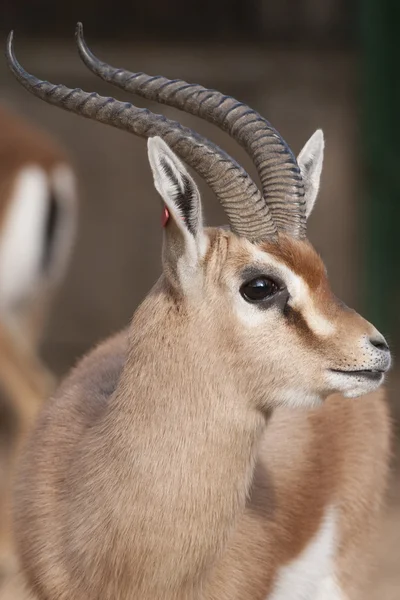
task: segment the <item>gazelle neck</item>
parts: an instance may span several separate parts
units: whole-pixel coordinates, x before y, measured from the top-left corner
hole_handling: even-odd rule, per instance
[[[256,410],[244,409],[244,402],[240,401],[221,358],[209,351],[207,324],[200,337],[183,306],[175,303],[159,284],[135,314],[132,324],[127,360],[114,397],[101,425],[101,438],[105,453],[124,457],[120,484],[125,490],[132,520],[132,531],[139,535],[143,551],[150,568],[155,564],[164,566],[151,574],[155,592],[169,589],[163,577],[175,578],[175,589],[180,591],[185,580],[196,581],[221,550],[245,504],[252,478],[258,441],[265,419]],[[177,555],[181,563],[176,564]]]

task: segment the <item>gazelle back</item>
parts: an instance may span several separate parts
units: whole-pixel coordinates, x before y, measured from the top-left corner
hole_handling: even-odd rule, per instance
[[[16,60],[9,37],[8,62],[19,81],[34,94],[55,105],[149,138],[148,149],[155,185],[164,203],[163,275],[135,313],[129,328],[98,347],[78,365],[46,406],[27,449],[16,493],[16,523],[20,560],[28,583],[39,599],[148,600],[344,599],[356,585],[348,576],[357,529],[364,520],[367,540],[381,502],[386,473],[388,429],[386,411],[378,394],[361,400],[359,415],[352,400],[326,398],[336,391],[349,398],[376,391],[390,365],[390,352],[384,339],[372,325],[338,301],[330,290],[324,265],[306,238],[306,223],[317,196],[323,156],[323,135],[317,131],[296,159],[279,134],[260,115],[229,97],[184,82],[126,72],[98,62],[85,45],[80,26],[77,38],[84,61],[102,77],[134,92],[189,110],[218,124],[244,145],[254,160],[262,183],[262,192],[239,165],[223,151],[198,134],[145,109],[44,82],[25,72]],[[206,179],[224,208],[231,228],[204,228],[199,190],[177,154]],[[365,496],[353,511],[351,499]],[[371,524],[365,518],[364,501],[368,504]],[[375,457],[365,450],[366,435]],[[366,539],[358,535],[356,549]],[[310,409],[298,416],[298,407]]]

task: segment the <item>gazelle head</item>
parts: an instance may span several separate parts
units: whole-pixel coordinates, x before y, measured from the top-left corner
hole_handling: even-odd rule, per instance
[[[175,294],[198,319],[199,335],[207,335],[208,325],[219,340],[218,348],[232,365],[232,377],[238,377],[238,384],[251,391],[251,396],[262,402],[268,389],[268,400],[281,404],[306,404],[334,392],[341,392],[348,397],[360,395],[375,389],[382,381],[390,363],[389,349],[382,335],[369,323],[337,299],[330,289],[325,267],[321,259],[308,241],[283,233],[270,240],[251,241],[225,228],[203,228],[199,189],[181,162],[161,138],[149,139],[149,157],[156,187],[166,205],[169,217],[165,227],[164,260],[164,273]],[[305,213],[308,218],[316,199],[322,167],[324,142],[322,132],[318,130],[307,143],[297,159],[305,184]]]
[[[324,265],[306,238],[306,223],[317,197],[322,167],[324,142],[322,132],[318,130],[306,144],[297,160],[278,132],[254,110],[230,97],[198,85],[116,69],[96,59],[83,40],[82,27],[78,26],[78,46],[84,63],[100,77],[128,91],[187,111],[217,124],[244,146],[255,163],[262,186],[262,193],[245,171],[221,149],[195,132],[163,117],[127,103],[41,81],[25,72],[15,58],[10,35],[7,58],[15,76],[28,90],[49,103],[148,138],[149,157],[156,187],[166,207],[165,232],[163,255],[164,276],[169,292],[179,304],[201,338],[209,338],[210,360],[215,352],[223,356],[237,385],[260,406],[286,404],[309,404],[334,392],[340,392],[349,397],[360,395],[375,389],[382,381],[390,365],[390,353],[385,340],[373,326],[338,300],[330,290]],[[230,228],[204,228],[198,188],[177,155],[196,170],[212,188],[225,210]]]

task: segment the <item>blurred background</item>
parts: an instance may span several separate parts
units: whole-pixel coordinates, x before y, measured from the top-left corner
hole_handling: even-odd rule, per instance
[[[400,184],[397,178],[400,161],[400,79],[398,70],[400,5],[392,0],[263,0],[147,0],[143,2],[90,2],[86,0],[53,1],[1,0],[0,25],[2,44],[9,30],[14,28],[16,53],[23,66],[43,79],[125,99],[126,95],[95,78],[81,64],[73,41],[76,20],[84,22],[86,39],[97,56],[116,66],[197,82],[237,97],[268,117],[297,154],[313,132],[321,126],[326,137],[326,152],[320,197],[309,224],[309,236],[327,264],[333,289],[346,303],[363,313],[387,336],[395,351],[400,342],[399,311],[400,289],[399,262]],[[80,221],[78,237],[69,273],[56,299],[43,344],[43,356],[58,376],[64,374],[90,346],[124,326],[160,272],[160,203],[152,184],[145,141],[53,108],[30,96],[15,82],[2,59],[0,63],[0,100],[57,136],[68,150],[80,177]],[[394,600],[400,593],[400,496],[398,472],[394,459],[393,481],[378,559],[378,569],[368,600]],[[222,146],[253,172],[244,154],[228,137],[210,125],[170,108],[145,105],[195,128]],[[211,224],[223,224],[223,215],[209,191],[203,185],[206,220]],[[395,423],[400,413],[400,379],[394,370],[388,384]]]

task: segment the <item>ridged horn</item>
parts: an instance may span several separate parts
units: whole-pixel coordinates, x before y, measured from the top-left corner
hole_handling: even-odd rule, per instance
[[[123,103],[111,97],[104,97],[77,89],[71,89],[63,85],[56,85],[39,79],[25,71],[16,59],[13,46],[13,31],[8,38],[6,53],[8,65],[16,78],[24,87],[34,95],[49,103],[90,119],[113,126],[145,138],[156,136],[162,137],[177,154],[200,174],[215,193],[226,213],[232,229],[235,233],[254,241],[275,237],[277,233],[276,227],[271,217],[269,209],[258,188],[243,168],[219,147],[190,129],[161,115],[153,113],[147,109],[136,107],[129,103]]]
[[[162,76],[150,76],[141,72],[135,73],[122,69],[113,67],[99,60],[91,51],[84,40],[82,23],[77,23],[76,36],[79,53],[85,65],[94,73],[104,80],[124,90],[145,98],[174,107],[204,119],[218,126],[244,147],[256,166],[262,186],[263,196],[269,207],[278,229],[295,237],[303,238],[306,234],[306,220],[303,183],[297,161],[291,150],[281,136],[266,119],[248,106],[215,90],[208,89],[196,84],[190,84],[180,79],[170,80]]]

